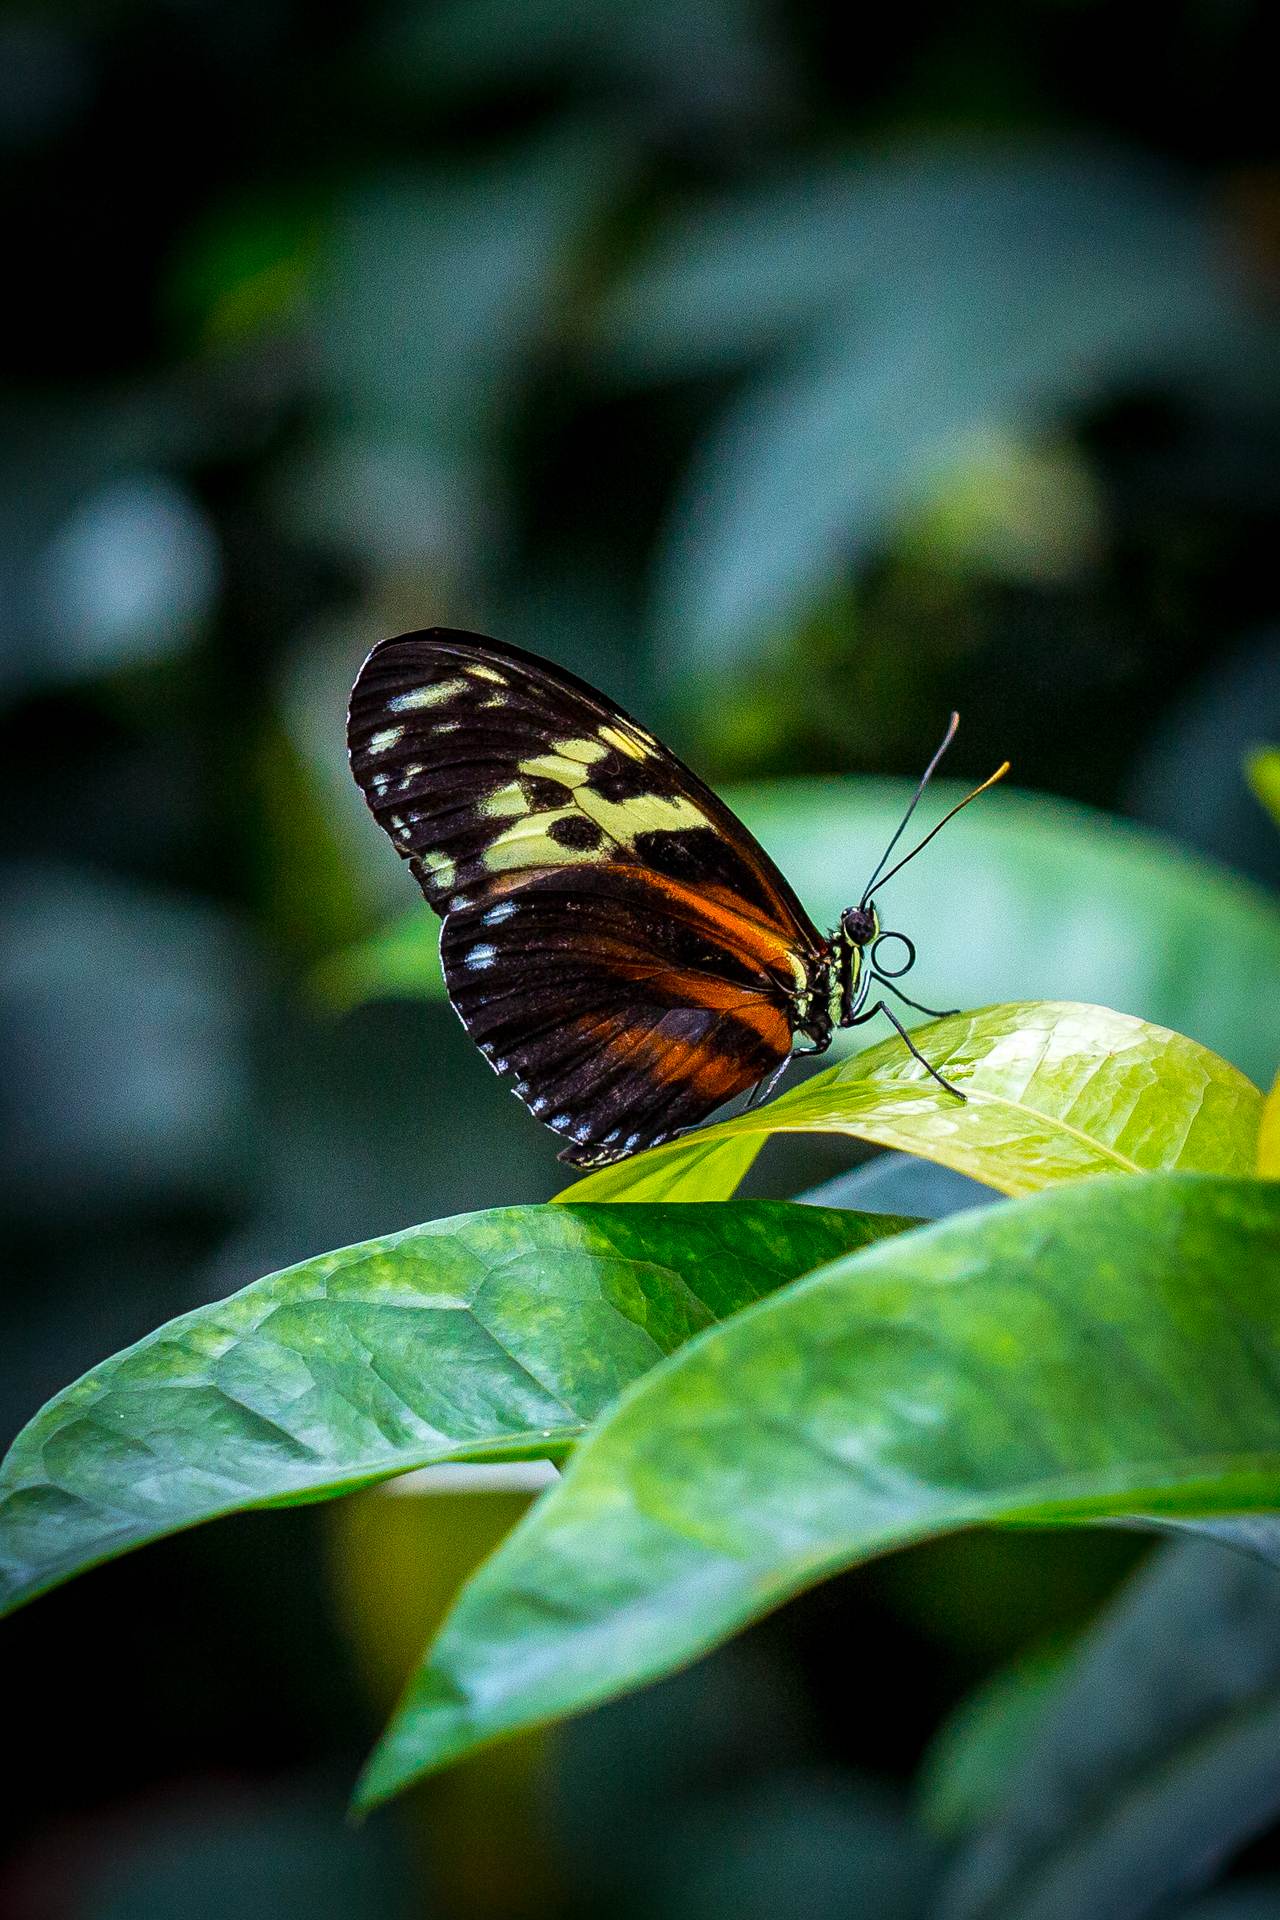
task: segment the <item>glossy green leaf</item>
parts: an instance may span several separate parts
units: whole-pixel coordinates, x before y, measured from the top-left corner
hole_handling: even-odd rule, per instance
[[[762,1142],[777,1132],[840,1132],[937,1161],[1012,1196],[1098,1174],[1168,1171],[1244,1173],[1253,1171],[1263,1099],[1238,1070],[1182,1036],[1103,1008],[1050,1002],[997,1007],[947,1018],[917,1030],[918,1043],[926,1058],[966,1096],[962,1102],[939,1085],[896,1037],[829,1070],[769,1104],[590,1175],[568,1190],[573,1199],[625,1200],[638,1183],[645,1197],[725,1198],[741,1175],[741,1159],[715,1152],[722,1143]]]
[[[1280,1810],[1280,1571],[1219,1547],[1188,1542],[1160,1554],[1100,1620],[1054,1685],[989,1825],[961,1856],[937,1908],[942,1920],[1136,1920],[1210,1878],[1213,1869]]]
[[[634,1387],[576,1451],[564,1476],[466,1586],[370,1764],[359,1794],[366,1806],[501,1735],[579,1710],[676,1668],[823,1576],[896,1546],[983,1522],[1070,1519],[1137,1511],[1190,1514],[1280,1507],[1280,1191],[1263,1182],[1175,1176],[1082,1183],[946,1221],[842,1259],[691,1343]]]
[[[1280,996],[1258,992],[1258,981],[1280,977],[1280,905],[1261,889],[1121,820],[1058,799],[1000,789],[954,823],[937,845],[895,879],[880,902],[888,923],[910,932],[920,948],[909,991],[927,1005],[971,1007],[1025,999],[1077,999],[1110,1006],[1186,1033],[1221,1054],[1259,1082],[1270,1080],[1280,1059]],[[841,909],[856,897],[898,821],[911,788],[901,782],[832,778],[730,789],[726,796],[782,867],[820,926],[834,925]],[[419,905],[374,940],[329,962],[320,982],[332,1001],[342,1005],[381,995],[439,992],[438,921]],[[839,1038],[849,1051],[877,1037],[864,1027]],[[963,790],[944,783],[933,802],[940,814]],[[1207,927],[1213,928],[1212,965],[1205,960]]]
[[[329,1497],[440,1459],[558,1457],[618,1392],[689,1336],[823,1262],[909,1224],[890,1217],[764,1202],[681,1210],[519,1207],[456,1217],[312,1259],[179,1318],[96,1368],[50,1402],[19,1435],[0,1470],[0,1611],[9,1610],[88,1567],[196,1523],[270,1502]]]

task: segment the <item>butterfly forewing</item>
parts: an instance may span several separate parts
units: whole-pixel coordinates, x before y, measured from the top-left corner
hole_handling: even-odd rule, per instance
[[[721,801],[645,730],[587,685],[531,656],[472,634],[431,630],[382,643],[365,662],[352,696],[348,737],[353,771],[372,809],[445,921],[441,943],[446,982],[454,1006],[488,1058],[535,1114],[573,1143],[563,1157],[583,1165],[620,1157],[692,1124],[772,1071],[791,1049],[795,996],[810,989],[824,965],[825,946],[777,868]]]

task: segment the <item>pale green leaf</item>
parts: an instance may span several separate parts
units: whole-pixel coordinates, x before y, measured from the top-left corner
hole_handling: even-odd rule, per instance
[[[762,1145],[771,1133],[839,1132],[939,1162],[1012,1196],[1097,1174],[1178,1171],[1231,1174],[1253,1171],[1262,1104],[1258,1090],[1235,1068],[1183,1036],[1103,1008],[1052,1002],[1008,1005],[947,1018],[916,1030],[924,1056],[966,1096],[963,1102],[938,1085],[896,1036],[824,1073],[762,1107],[589,1175],[567,1191],[573,1199],[625,1200],[640,1181],[644,1196],[726,1198],[743,1172],[740,1160],[712,1154],[721,1143]]]

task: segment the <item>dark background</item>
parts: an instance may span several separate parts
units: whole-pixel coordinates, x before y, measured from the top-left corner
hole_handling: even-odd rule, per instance
[[[713,778],[917,770],[953,705],[965,714],[954,771],[979,778],[1007,752],[1021,785],[1133,816],[1265,884],[1280,879],[1279,843],[1243,780],[1247,750],[1280,734],[1278,376],[1280,188],[1267,8],[1238,0],[1136,7],[1075,0],[886,10],[752,0],[499,0],[323,9],[282,0],[107,0],[5,9],[0,18],[7,401],[0,484],[6,1154],[3,1439],[74,1374],[165,1318],[306,1254],[453,1210],[544,1197],[560,1184],[554,1145],[483,1071],[447,1007],[401,998],[334,1010],[323,964],[408,903],[403,876],[362,812],[342,759],[344,697],[366,648],[382,634],[438,621],[481,628],[553,656],[619,695]],[[894,1914],[887,1862],[904,1785],[947,1708],[983,1673],[1078,1626],[1137,1551],[1120,1537],[966,1538],[834,1582],[666,1687],[466,1767],[358,1831],[343,1824],[344,1791],[453,1582],[518,1509],[518,1495],[382,1496],[220,1525],[93,1574],[5,1626],[4,1920],[240,1915]],[[814,1175],[780,1159],[757,1188],[788,1193]],[[927,930],[936,944],[999,941],[980,923]]]

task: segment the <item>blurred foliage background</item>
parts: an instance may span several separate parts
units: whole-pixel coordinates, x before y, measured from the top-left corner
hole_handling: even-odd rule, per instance
[[[483,1071],[448,1009],[404,994],[332,994],[333,963],[408,904],[406,880],[365,817],[342,757],[345,692],[375,638],[434,621],[477,627],[546,653],[612,691],[718,782],[802,774],[823,857],[777,793],[753,800],[800,881],[851,898],[879,849],[866,809],[897,794],[823,780],[918,770],[953,705],[965,715],[952,771],[979,778],[1007,753],[1026,795],[993,796],[913,871],[909,922],[943,1002],[1071,990],[1181,1025],[1266,1077],[1280,1048],[1274,974],[1280,842],[1243,775],[1250,750],[1280,738],[1279,169],[1262,0],[936,4],[870,16],[827,0],[402,0],[317,10],[296,0],[59,0],[0,13],[9,386],[0,459],[0,715],[9,788],[0,939],[7,1047],[3,1437],[79,1370],[163,1319],[302,1255],[449,1211],[548,1196],[560,1183],[552,1143]],[[453,1584],[529,1497],[515,1490],[373,1497],[226,1524],[98,1572],[6,1628],[9,1747],[24,1759],[5,1801],[4,1920],[288,1916],[903,1915],[915,1911],[929,1850],[900,1840],[909,1783],[944,1716],[973,1681],[1070,1638],[1139,1551],[1121,1536],[962,1539],[835,1582],[677,1682],[459,1771],[360,1832],[342,1824],[345,1786]],[[782,1194],[846,1163],[809,1150],[756,1182]],[[1116,814],[1182,844],[1174,861]]]

